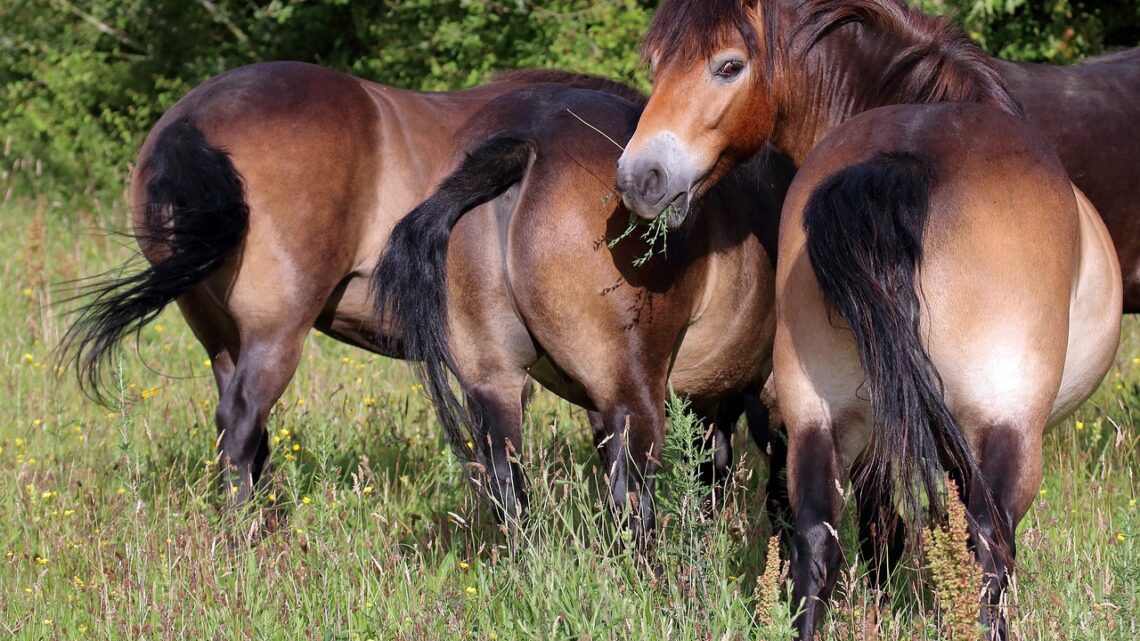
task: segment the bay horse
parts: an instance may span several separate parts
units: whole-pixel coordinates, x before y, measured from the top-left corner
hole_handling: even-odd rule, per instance
[[[718,404],[744,391],[757,391],[768,375],[774,326],[774,250],[777,214],[792,173],[788,161],[765,152],[703,197],[699,213],[666,237],[664,250],[637,267],[633,262],[648,249],[636,235],[613,244],[631,219],[614,188],[614,168],[623,144],[633,132],[643,103],[585,89],[545,85],[520,89],[494,100],[465,125],[466,158],[432,195],[396,225],[374,273],[375,318],[399,337],[405,357],[422,365],[423,380],[457,454],[479,470],[480,484],[509,523],[525,513],[526,493],[519,457],[527,375],[567,400],[592,410],[614,508],[631,516],[626,522],[640,544],[654,528],[652,479],[662,457],[665,404],[670,385],[706,420],[715,418]],[[740,408],[719,414],[713,465],[704,474],[723,480],[732,457],[729,438]],[[449,372],[455,374],[466,409],[449,384]],[[766,418],[749,417],[753,429]]]
[[[989,58],[945,19],[931,18],[894,0],[668,0],[656,13],[644,45],[656,77],[649,103],[618,165],[618,184],[626,205],[643,217],[654,217],[669,206],[682,210],[740,160],[770,141],[799,167],[782,210],[778,248],[774,385],[788,437],[788,483],[794,530],[790,544],[793,602],[805,609],[796,623],[800,638],[812,639],[838,575],[841,552],[836,534],[845,479],[852,478],[861,519],[889,538],[901,516],[913,538],[928,516],[945,519],[945,472],[955,477],[967,510],[975,553],[985,573],[981,613],[994,635],[1004,639],[1008,631],[999,604],[1013,566],[1015,526],[1029,508],[1041,482],[1041,434],[1089,397],[1109,367],[1119,340],[1122,291],[1120,269],[1110,238],[1095,209],[1070,180],[1052,148],[1031,127]]]
[[[341,341],[381,354],[399,357],[398,351],[386,351],[385,330],[373,324],[367,286],[378,255],[395,223],[425,197],[461,157],[453,141],[467,119],[493,99],[520,86],[550,82],[597,88],[641,100],[641,94],[619,83],[594,77],[555,71],[511,71],[490,84],[452,93],[424,93],[395,89],[303,62],[268,62],[230,70],[193,89],[160,118],[143,143],[128,191],[131,228],[149,265],[132,274],[127,267],[86,287],[87,298],[61,344],[73,359],[84,389],[101,400],[105,367],[114,361],[118,341],[142,328],[173,301],[210,357],[220,400],[215,414],[226,494],[241,503],[247,500],[268,456],[267,417],[295,372],[308,331],[313,327]]]
[[[1052,143],[1071,179],[1096,207],[1113,241],[1122,270],[1125,313],[1140,313],[1140,173],[1140,127],[1135,126],[1140,120],[1140,47],[1093,58],[1068,66],[1012,62],[995,59],[998,70],[1006,80],[1011,92],[1023,106],[1029,121],[1045,139]]]

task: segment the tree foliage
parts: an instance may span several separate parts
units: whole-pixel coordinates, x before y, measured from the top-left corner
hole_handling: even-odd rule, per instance
[[[262,60],[295,59],[311,61],[388,84],[424,90],[450,90],[484,82],[497,70],[521,67],[557,67],[611,76],[648,86],[638,47],[658,0],[385,0],[367,3],[344,0],[4,0],[0,10],[0,142],[5,143],[1,162],[10,182],[45,181],[39,187],[72,191],[121,190],[126,167],[145,133],[162,112],[199,82],[226,69]],[[1114,46],[1135,46],[1140,0],[1106,3],[1061,0],[919,0],[927,11],[955,13],[974,37],[988,49],[1006,57],[1064,62]]]

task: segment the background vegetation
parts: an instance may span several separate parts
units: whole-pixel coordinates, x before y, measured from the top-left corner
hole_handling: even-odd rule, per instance
[[[368,2],[341,0],[4,0],[0,12],[0,140],[5,144],[5,163],[27,165],[31,180],[73,194],[120,190],[126,166],[146,132],[159,115],[196,84],[227,69],[261,60],[292,59],[311,61],[395,86],[427,90],[457,89],[485,81],[497,70],[522,67],[559,67],[617,77],[647,86],[637,47],[658,0],[388,0]],[[919,0],[928,11],[956,14],[974,37],[995,54],[1015,59],[1066,62],[1110,48],[1135,45],[1140,39],[1140,0],[1097,2],[1082,0]]]
[[[313,335],[294,382],[273,414],[272,488],[244,515],[220,509],[212,475],[215,393],[202,352],[175,310],[169,310],[142,334],[137,357],[124,359],[118,407],[102,408],[84,400],[67,373],[56,371],[50,355],[67,319],[58,316],[56,284],[109,269],[134,254],[132,242],[100,232],[122,227],[125,172],[143,135],[160,113],[201,80],[236,65],[278,57],[310,60],[394,85],[431,90],[469,86],[506,67],[554,65],[647,83],[636,49],[656,3],[650,0],[410,0],[381,2],[248,0],[2,0],[0,10],[0,363],[4,371],[0,419],[0,633],[26,639],[442,639],[780,639],[778,611],[769,608],[772,577],[756,592],[770,528],[762,514],[765,459],[738,434],[740,457],[728,504],[711,519],[697,509],[688,475],[674,468],[661,479],[661,539],[653,568],[631,553],[603,506],[602,482],[583,413],[545,393],[536,395],[528,420],[525,458],[535,491],[533,523],[523,538],[502,534],[470,495],[408,368]],[[1019,534],[1019,570],[1010,605],[1016,632],[1026,639],[1134,639],[1140,632],[1140,482],[1134,476],[1140,432],[1140,326],[1129,318],[1117,363],[1095,398],[1047,438],[1044,485]],[[976,40],[1005,57],[1063,62],[1137,42],[1140,0],[1112,3],[1059,0],[922,0],[933,11],[955,11]],[[891,595],[870,589],[850,554],[829,625],[832,638],[934,639],[940,626],[931,597],[904,581]],[[849,524],[841,529],[847,551],[854,552]],[[672,441],[670,457],[683,450],[684,438]]]

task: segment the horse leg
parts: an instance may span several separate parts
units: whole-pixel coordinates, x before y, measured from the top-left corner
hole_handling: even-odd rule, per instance
[[[717,404],[714,412],[698,412],[706,429],[697,435],[699,448],[711,453],[710,459],[702,463],[699,470],[701,483],[710,489],[709,503],[714,506],[719,505],[726,495],[726,487],[732,471],[733,455],[733,446],[732,441],[738,419],[746,410],[743,394],[730,397]]]
[[[790,500],[788,495],[787,470],[788,447],[787,438],[777,406],[773,380],[770,376],[761,391],[760,399],[745,397],[745,410],[747,423],[754,442],[768,457],[768,477],[766,483],[765,505],[773,533],[779,535],[785,549],[790,549],[792,516]]]
[[[986,431],[980,449],[980,478],[976,478],[965,500],[971,520],[971,536],[977,560],[982,567],[984,588],[981,600],[981,621],[990,628],[990,638],[1005,640],[1008,636],[1007,623],[1000,606],[1015,560],[1015,537],[1016,525],[1028,510],[1036,495],[1042,479],[1040,434],[1009,424],[999,424]],[[991,490],[995,509],[991,510],[984,500],[983,482]]]
[[[268,336],[243,336],[240,355],[232,377],[223,391],[216,413],[216,420],[219,432],[219,455],[226,494],[239,504],[249,500],[255,484],[259,480],[269,453],[266,423],[270,410],[284,391],[297,368],[308,327],[303,330]]]
[[[620,514],[629,513],[628,525],[639,546],[647,544],[655,525],[653,498],[653,477],[660,464],[663,443],[664,415],[664,398],[651,398],[648,392],[599,409],[607,429],[603,448],[612,506]]]
[[[473,415],[481,461],[485,468],[486,487],[492,504],[501,522],[513,527],[525,517],[529,503],[525,478],[519,462],[522,450],[521,429],[524,408],[523,401],[528,380],[525,370],[485,373],[479,377],[481,382],[465,388],[467,399]]]
[[[790,548],[790,572],[793,583],[792,610],[801,609],[796,625],[801,639],[812,639],[838,578],[841,554],[837,533],[840,516],[840,498],[838,494],[839,466],[831,431],[819,424],[789,430],[788,484],[793,516],[793,532]]]

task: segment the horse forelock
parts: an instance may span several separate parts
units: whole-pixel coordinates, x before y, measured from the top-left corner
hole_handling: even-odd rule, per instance
[[[708,58],[735,36],[739,36],[744,42],[750,57],[757,57],[761,52],[761,37],[751,19],[749,8],[755,6],[758,0],[669,0],[660,7],[655,14],[643,43],[643,58],[656,63],[659,67],[677,62],[688,64]]]
[[[803,59],[832,33],[847,24],[858,24],[877,33],[891,35],[903,44],[885,64],[880,87],[868,88],[884,92],[895,102],[920,103],[955,101],[987,104],[1017,116],[1025,115],[1021,106],[1011,94],[990,57],[959,28],[946,18],[930,16],[897,0],[808,0],[797,8],[789,33],[787,49],[792,59]]]

